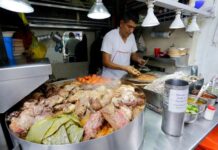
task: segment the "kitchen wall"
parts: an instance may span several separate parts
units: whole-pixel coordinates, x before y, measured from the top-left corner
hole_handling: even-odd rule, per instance
[[[169,39],[161,38],[152,38],[149,34],[153,31],[169,31],[169,23],[161,23],[161,25],[157,27],[153,28],[145,28],[142,34],[144,39],[147,50],[146,54],[149,55],[153,55],[153,49],[156,47],[160,47],[162,51],[167,49],[168,48],[174,43],[176,47],[183,47],[190,48],[189,66],[190,65],[198,65],[199,69],[199,74],[203,76],[204,77],[206,82],[208,82],[216,73],[218,76],[218,0],[216,0],[214,4],[215,17],[213,18],[207,18],[198,16],[197,21],[200,27],[201,31],[193,34],[187,34],[184,30],[184,29],[175,30],[172,35]],[[209,0],[207,1],[208,5],[204,5],[208,7],[209,7],[208,4],[212,5],[214,1],[213,0]],[[206,9],[206,7],[205,8],[202,9]]]
[[[90,47],[95,38],[95,33],[90,31],[85,31],[84,34],[86,34],[87,38],[88,54],[88,60],[87,62],[63,63],[63,57],[62,53],[56,52],[55,53],[55,48],[54,50],[56,43],[52,40],[47,40],[42,42],[46,45],[47,49],[46,57],[48,57],[52,65],[52,68],[53,74],[56,79],[65,78],[74,78],[78,76],[82,76],[88,74],[88,69],[90,57],[89,56],[90,51]],[[32,30],[36,36],[41,35],[51,34],[51,32],[58,32],[62,35],[66,30],[45,29],[32,29]]]
[[[202,22],[201,27],[201,32],[197,34],[196,33],[194,37],[195,43],[194,41],[193,47],[195,50],[194,54],[195,56],[193,61],[192,59],[192,62],[199,66],[199,72],[205,77],[206,81],[208,81],[216,74],[218,75],[218,29],[218,1],[216,0],[215,5],[215,18],[203,19],[200,21]]]
[[[169,29],[170,23],[172,22],[166,22],[164,23],[160,23],[162,24],[158,26],[153,28],[144,28],[143,33],[143,35],[145,43],[147,50],[146,55],[154,55],[153,52],[154,52],[154,48],[159,47],[161,48],[161,51],[165,51],[171,46],[172,46],[174,43],[175,47],[182,48],[191,48],[192,44],[192,40],[193,41],[190,35],[185,32],[184,29],[182,29],[174,30],[174,31]],[[173,32],[172,33],[170,37],[171,38],[152,38],[150,34],[153,32],[167,32],[169,31]]]

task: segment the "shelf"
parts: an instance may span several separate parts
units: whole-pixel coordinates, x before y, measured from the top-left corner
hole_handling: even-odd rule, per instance
[[[212,17],[212,14],[210,13],[199,9],[193,8],[187,5],[171,0],[155,0],[155,1],[154,5],[157,6],[166,8],[172,10],[181,9],[182,11],[183,12],[193,14],[197,14],[207,17]],[[146,2],[146,0],[138,0],[136,1],[142,2]]]
[[[0,66],[0,72],[1,76],[0,81],[0,98],[1,96],[0,103],[1,103],[0,108],[0,113],[3,113],[13,106],[31,92],[42,84],[49,79],[49,75],[53,74],[52,73],[51,65],[48,59],[44,59],[34,60],[31,62],[22,57],[18,57],[20,58],[15,58],[15,60],[11,60],[9,65]]]

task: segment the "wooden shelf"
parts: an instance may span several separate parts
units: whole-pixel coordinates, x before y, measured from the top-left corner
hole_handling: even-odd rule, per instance
[[[197,14],[207,17],[212,17],[212,14],[210,13],[199,9],[193,8],[187,5],[177,2],[173,0],[155,0],[155,1],[154,5],[162,7],[173,10],[180,9],[187,14],[188,13],[193,14]],[[146,2],[146,0],[138,0],[136,1],[142,2]]]

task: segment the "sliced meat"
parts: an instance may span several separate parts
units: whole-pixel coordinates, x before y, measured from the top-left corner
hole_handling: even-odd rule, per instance
[[[91,115],[89,119],[85,125],[84,128],[85,133],[84,138],[84,140],[88,140],[95,137],[100,129],[101,125],[102,127],[103,122],[103,118],[100,111],[96,112],[92,114]]]

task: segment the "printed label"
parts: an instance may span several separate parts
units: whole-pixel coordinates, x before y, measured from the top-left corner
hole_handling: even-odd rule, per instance
[[[185,112],[187,103],[188,93],[188,89],[184,90],[177,90],[171,89],[169,95],[169,101],[168,110],[172,112],[178,112],[176,113]]]

